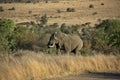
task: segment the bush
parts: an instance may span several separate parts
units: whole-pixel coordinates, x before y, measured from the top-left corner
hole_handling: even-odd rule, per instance
[[[7,51],[11,49],[11,48],[14,44],[13,34],[14,32],[14,25],[13,21],[12,21],[8,19],[0,19],[0,51]]]
[[[93,15],[97,15],[99,13],[95,12],[93,13],[91,14]]]
[[[13,8],[9,8],[8,10],[15,10],[15,7],[11,7]]]
[[[84,43],[84,45],[83,49],[92,49],[105,54],[115,54],[115,55],[119,53],[120,51],[120,20],[102,20],[104,21],[99,24],[94,27],[96,28],[84,28],[82,29],[82,33],[81,37]],[[84,51],[81,52],[85,53]]]
[[[26,1],[26,3],[32,3],[32,1],[28,1],[30,0]]]
[[[69,12],[75,12],[75,9],[73,8],[67,8],[66,11]]]
[[[36,41],[37,39],[37,35],[33,32],[31,31],[34,31],[29,29],[26,27],[20,26],[16,28],[14,33],[15,33],[14,37],[16,41],[16,47],[15,45],[16,49],[25,49],[32,50],[33,48],[32,47]]]
[[[94,8],[94,6],[95,5],[91,4],[90,3],[89,8]]]
[[[54,24],[50,25],[50,27],[59,28],[59,27],[58,23],[52,23]]]
[[[2,6],[0,6],[0,12],[3,12],[4,10]]]
[[[45,3],[48,3],[50,1],[46,0],[45,1]]]
[[[58,8],[57,13],[60,13],[63,12],[59,9]]]
[[[44,15],[40,18],[41,25],[43,25],[47,24],[48,19],[46,14]]]
[[[104,5],[104,3],[101,3],[101,5]]]
[[[39,37],[35,43],[35,45],[33,47],[34,51],[38,51],[47,52],[48,49],[47,46],[49,39],[49,38],[51,34],[47,33],[43,33],[43,35],[42,33],[40,37],[39,35]]]
[[[34,24],[30,26],[32,27],[25,27],[21,25],[16,25],[16,27],[14,27],[14,25],[13,21],[6,19],[1,19],[0,22],[0,51],[10,51],[11,49],[14,50],[23,49],[28,50],[41,51],[46,52],[46,51],[50,53],[48,49],[47,48],[47,44],[51,33],[55,32],[56,31],[60,31],[59,27],[58,29],[58,25],[59,24],[55,23],[52,25],[47,27],[47,26],[44,27],[36,25]],[[51,50],[54,51],[56,50]]]
[[[95,31],[92,35],[93,36],[92,39],[92,45],[94,49],[101,51],[104,51],[102,52],[112,49],[116,50],[116,48],[119,52],[120,50],[120,20],[104,20],[102,23],[96,26],[96,30]]]
[[[108,43],[108,37],[106,33],[105,34],[104,29],[99,29],[101,30],[96,30],[92,35],[92,48],[98,51],[103,51],[101,50],[108,49],[109,48]]]
[[[78,31],[79,25],[76,25],[68,26],[64,23],[62,24],[60,30],[61,28],[61,32],[68,34],[78,33]]]
[[[32,13],[31,9],[30,11],[28,11],[29,14],[33,14]]]

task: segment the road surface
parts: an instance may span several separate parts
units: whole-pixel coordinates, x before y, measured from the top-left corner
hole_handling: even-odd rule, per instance
[[[120,74],[116,73],[118,74],[114,73],[90,73],[88,74],[84,74],[72,75],[64,77],[57,78],[47,79],[43,79],[46,80],[120,80]]]

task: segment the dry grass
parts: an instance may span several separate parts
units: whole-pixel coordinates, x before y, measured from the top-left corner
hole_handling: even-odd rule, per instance
[[[76,73],[93,72],[114,72],[119,73],[120,71],[120,56],[112,56],[98,55],[85,57],[81,56],[76,56],[60,55],[61,56],[53,55],[49,55],[40,53],[40,54],[28,51],[21,51],[18,53],[22,53],[23,55],[24,56],[20,56],[12,57],[14,56],[9,56],[9,61],[5,59],[1,59],[0,62],[0,80],[39,80],[41,79],[54,77],[59,76],[64,76],[70,74]]]

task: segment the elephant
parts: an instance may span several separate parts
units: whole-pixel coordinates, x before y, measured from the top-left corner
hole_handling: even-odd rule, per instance
[[[60,32],[54,32],[50,37],[48,44],[48,48],[50,48],[56,46],[57,52],[57,54],[61,54],[61,50],[63,50],[65,53],[70,54],[72,52],[75,54],[79,53],[79,52],[83,46],[83,41],[82,40],[78,35],[74,34],[67,34]]]

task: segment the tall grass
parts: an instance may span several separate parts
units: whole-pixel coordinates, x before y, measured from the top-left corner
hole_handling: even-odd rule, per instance
[[[89,56],[85,57],[78,55],[80,56],[75,56],[69,55],[71,56],[65,55],[49,55],[41,53],[36,53],[28,51],[19,51],[19,53],[22,53],[22,56],[9,56],[9,61],[8,58],[0,58],[0,80],[35,80],[39,79],[49,78],[53,77],[66,75],[74,73],[94,72],[120,72],[120,56],[114,56],[110,55],[110,56],[101,55]]]

